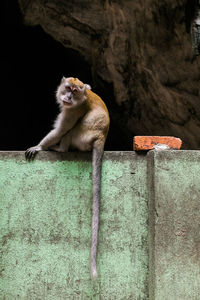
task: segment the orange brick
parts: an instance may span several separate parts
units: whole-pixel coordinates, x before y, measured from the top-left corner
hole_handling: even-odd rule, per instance
[[[169,136],[135,136],[133,140],[133,149],[137,151],[144,151],[153,149],[153,147],[157,144],[165,144],[169,146],[169,147],[173,149],[177,149],[177,150],[181,148],[182,143],[181,139]]]

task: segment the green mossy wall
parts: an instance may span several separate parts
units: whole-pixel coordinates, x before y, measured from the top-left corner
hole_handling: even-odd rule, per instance
[[[102,173],[102,192],[98,256],[97,263],[99,276],[96,282],[90,280],[89,263],[91,232],[92,195],[91,166],[91,153],[79,153],[59,154],[51,152],[40,153],[35,160],[29,163],[25,161],[23,152],[0,152],[0,203],[1,213],[0,220],[2,258],[1,299],[9,300],[16,299],[58,300],[67,299],[118,299],[195,300],[199,299],[200,291],[198,255],[200,242],[198,228],[199,222],[200,178],[200,151],[166,151],[160,152],[150,151],[148,155],[131,152],[105,152]]]

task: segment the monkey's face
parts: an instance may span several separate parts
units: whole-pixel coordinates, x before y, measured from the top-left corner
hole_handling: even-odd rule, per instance
[[[79,105],[86,99],[85,92],[86,86],[81,82],[80,82],[82,86],[78,85],[80,84],[76,84],[71,80],[69,80],[73,78],[63,78],[59,87],[58,88],[56,95],[58,103],[63,107],[69,108],[75,106]]]

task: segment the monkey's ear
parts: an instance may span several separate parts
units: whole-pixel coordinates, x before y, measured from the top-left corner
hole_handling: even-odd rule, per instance
[[[91,86],[88,84],[83,85],[85,86],[85,90],[86,88],[90,90],[91,90]]]

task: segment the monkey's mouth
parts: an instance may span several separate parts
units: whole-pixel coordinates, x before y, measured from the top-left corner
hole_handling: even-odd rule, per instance
[[[63,105],[67,106],[71,106],[72,105],[72,101],[70,100],[63,100]]]

